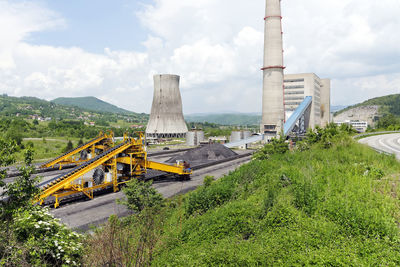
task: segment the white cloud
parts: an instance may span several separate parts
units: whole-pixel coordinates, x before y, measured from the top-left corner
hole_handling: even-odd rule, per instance
[[[158,73],[172,73],[181,75],[181,86],[185,112],[234,111],[244,112],[261,110],[262,60],[264,1],[218,0],[156,0],[136,14],[148,32],[148,38],[143,43],[145,52],[127,51],[116,51],[106,48],[102,54],[91,53],[78,47],[58,47],[30,44],[29,39],[34,33],[66,26],[63,17],[37,3],[0,0],[0,91],[15,95],[31,95],[49,99],[61,96],[78,96],[93,95],[128,109],[149,113],[152,99],[152,75]],[[334,104],[351,104],[370,97],[399,92],[400,78],[400,35],[396,34],[400,24],[400,0],[367,1],[363,0],[340,0],[332,1],[310,0],[282,0],[285,52],[285,62],[288,73],[305,72],[314,72],[323,77],[333,78],[332,96]]]

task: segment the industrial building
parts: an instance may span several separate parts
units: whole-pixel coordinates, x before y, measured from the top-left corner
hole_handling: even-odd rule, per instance
[[[181,96],[179,86],[180,77],[177,75],[166,74],[162,75],[154,75],[154,90],[153,101],[149,121],[146,130],[146,139],[172,138],[185,138],[188,129],[183,117]]]
[[[331,85],[330,79],[322,79],[313,73],[305,73],[301,74],[286,74],[284,77],[284,103],[286,120],[291,116],[295,109],[299,106],[306,96],[311,96],[312,100],[310,118],[310,123],[309,127],[313,128],[318,125],[320,126],[324,126],[330,123],[330,89]]]
[[[200,145],[200,143],[204,141],[205,137],[204,131],[195,130],[193,131],[189,131],[186,135],[186,145],[191,146],[196,146]]]
[[[361,133],[366,132],[366,131],[368,128],[368,123],[367,121],[351,120],[348,120],[344,121],[340,121],[336,122],[335,120],[335,124],[339,125],[346,124],[351,126],[357,131]]]

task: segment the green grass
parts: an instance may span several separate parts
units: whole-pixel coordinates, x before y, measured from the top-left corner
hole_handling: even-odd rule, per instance
[[[324,149],[317,145],[304,152],[291,152],[281,155],[274,155],[267,161],[253,161],[207,187],[202,187],[191,193],[173,199],[168,210],[169,215],[165,223],[163,235],[153,262],[154,266],[211,266],[230,265],[234,266],[311,265],[400,266],[400,235],[399,231],[400,213],[400,165],[393,157],[379,154],[367,147],[347,138],[339,142],[329,149]]]
[[[61,137],[49,137],[44,139],[40,138],[29,140],[24,140],[22,143],[26,146],[29,142],[33,144],[34,150],[35,151],[34,160],[36,162],[41,162],[55,157],[61,155],[69,140],[72,142],[74,147],[78,147],[79,138],[70,138],[66,139]],[[16,154],[16,158],[17,164],[23,161],[24,158],[22,150]],[[83,140],[84,142],[87,140]]]

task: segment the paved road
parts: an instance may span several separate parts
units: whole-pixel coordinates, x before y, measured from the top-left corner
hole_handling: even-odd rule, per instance
[[[393,134],[389,134],[373,136],[364,138],[359,140],[359,143],[366,144],[374,148],[390,153],[395,154],[398,160],[399,159],[400,161],[400,133],[397,133]]]

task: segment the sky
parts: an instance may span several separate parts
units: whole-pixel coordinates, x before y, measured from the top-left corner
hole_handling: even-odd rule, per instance
[[[153,75],[163,73],[176,74],[182,76],[180,84],[184,113],[233,112],[261,112],[263,43],[265,0],[38,0],[0,0],[0,93],[16,96],[34,96],[49,100],[60,97],[94,96],[123,108],[137,112],[150,112],[153,94]],[[316,73],[320,78],[332,78],[331,99],[332,105],[351,105],[376,96],[400,93],[400,0],[282,0],[285,73]]]

